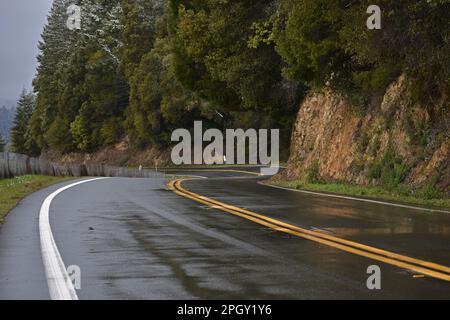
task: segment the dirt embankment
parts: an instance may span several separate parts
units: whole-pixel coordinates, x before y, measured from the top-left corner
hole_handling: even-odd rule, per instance
[[[137,150],[131,147],[130,141],[125,140],[113,146],[101,149],[101,150],[91,153],[72,153],[63,155],[59,153],[47,151],[41,157],[59,164],[69,165],[74,164],[101,164],[120,167],[137,167],[141,165],[145,167],[162,167],[170,164],[170,150],[162,150],[154,148],[150,148],[142,150]]]
[[[288,164],[288,169],[276,178],[286,180],[315,178],[329,182],[346,182],[360,184],[395,184],[404,185],[413,189],[418,189],[431,184],[448,195],[450,186],[450,107],[448,97],[444,95],[425,105],[412,100],[407,79],[403,76],[388,88],[384,96],[373,100],[368,107],[352,106],[342,97],[326,90],[321,93],[310,94],[301,105],[292,135],[291,155]]]

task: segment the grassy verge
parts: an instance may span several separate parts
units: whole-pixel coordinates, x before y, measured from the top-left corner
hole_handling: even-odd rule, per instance
[[[73,179],[74,178],[27,175],[10,179],[0,179],[0,225],[2,224],[6,215],[10,211],[26,196],[38,190],[49,186],[53,184]]]
[[[323,183],[306,183],[298,180],[296,181],[282,181],[270,182],[270,184],[295,189],[329,193],[351,196],[361,197],[379,200],[385,200],[395,202],[425,206],[429,206],[446,208],[450,208],[450,199],[428,199],[412,195],[407,192],[391,191],[375,186],[363,186],[340,183],[327,184]]]

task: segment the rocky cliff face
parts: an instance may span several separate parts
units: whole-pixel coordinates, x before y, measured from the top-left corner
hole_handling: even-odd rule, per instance
[[[292,139],[291,154],[286,171],[282,173],[281,178],[288,179],[316,179],[330,182],[335,181],[362,184],[404,185],[416,190],[426,187],[441,189],[448,195],[450,184],[450,109],[448,97],[444,95],[425,105],[414,101],[411,97],[408,81],[402,76],[388,88],[384,96],[374,100],[366,108],[350,106],[344,98],[329,91],[311,94],[302,103],[293,132]]]

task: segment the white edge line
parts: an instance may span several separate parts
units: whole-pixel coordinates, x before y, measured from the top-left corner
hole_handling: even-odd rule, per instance
[[[42,258],[46,274],[47,282],[51,300],[78,300],[77,294],[60,254],[53,235],[50,224],[49,217],[50,206],[55,197],[61,193],[73,187],[86,183],[98,180],[104,179],[106,178],[96,178],[94,179],[86,180],[68,185],[57,190],[47,197],[44,201],[41,207],[39,217],[39,228]]]
[[[413,206],[398,204],[387,202],[374,200],[359,198],[347,196],[336,195],[323,193],[304,190],[295,189],[267,184],[261,183],[263,182],[258,182],[258,184],[269,187],[279,189],[307,194],[320,196],[325,197],[337,198],[341,199],[357,201],[385,205],[404,208],[417,210],[433,212],[444,213],[450,214],[450,211],[434,209],[425,208],[423,207]]]

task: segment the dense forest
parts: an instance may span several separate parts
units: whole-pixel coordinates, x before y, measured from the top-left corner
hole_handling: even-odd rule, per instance
[[[373,1],[359,0],[86,0],[77,1],[55,0],[40,42],[39,65],[34,85],[36,95],[33,114],[22,123],[23,139],[17,139],[15,149],[35,156],[48,149],[65,153],[74,151],[89,152],[117,143],[125,137],[137,148],[154,147],[162,148],[170,144],[170,134],[174,128],[191,128],[195,118],[212,127],[280,128],[285,149],[288,150],[292,126],[300,103],[307,92],[328,87],[343,94],[361,108],[402,74],[408,75],[417,99],[429,99],[449,91],[450,64],[448,58],[450,50],[450,0],[377,0],[382,10],[382,30],[369,30],[366,25],[368,7]],[[66,27],[67,9],[71,3],[82,7],[81,30],[70,30]]]

